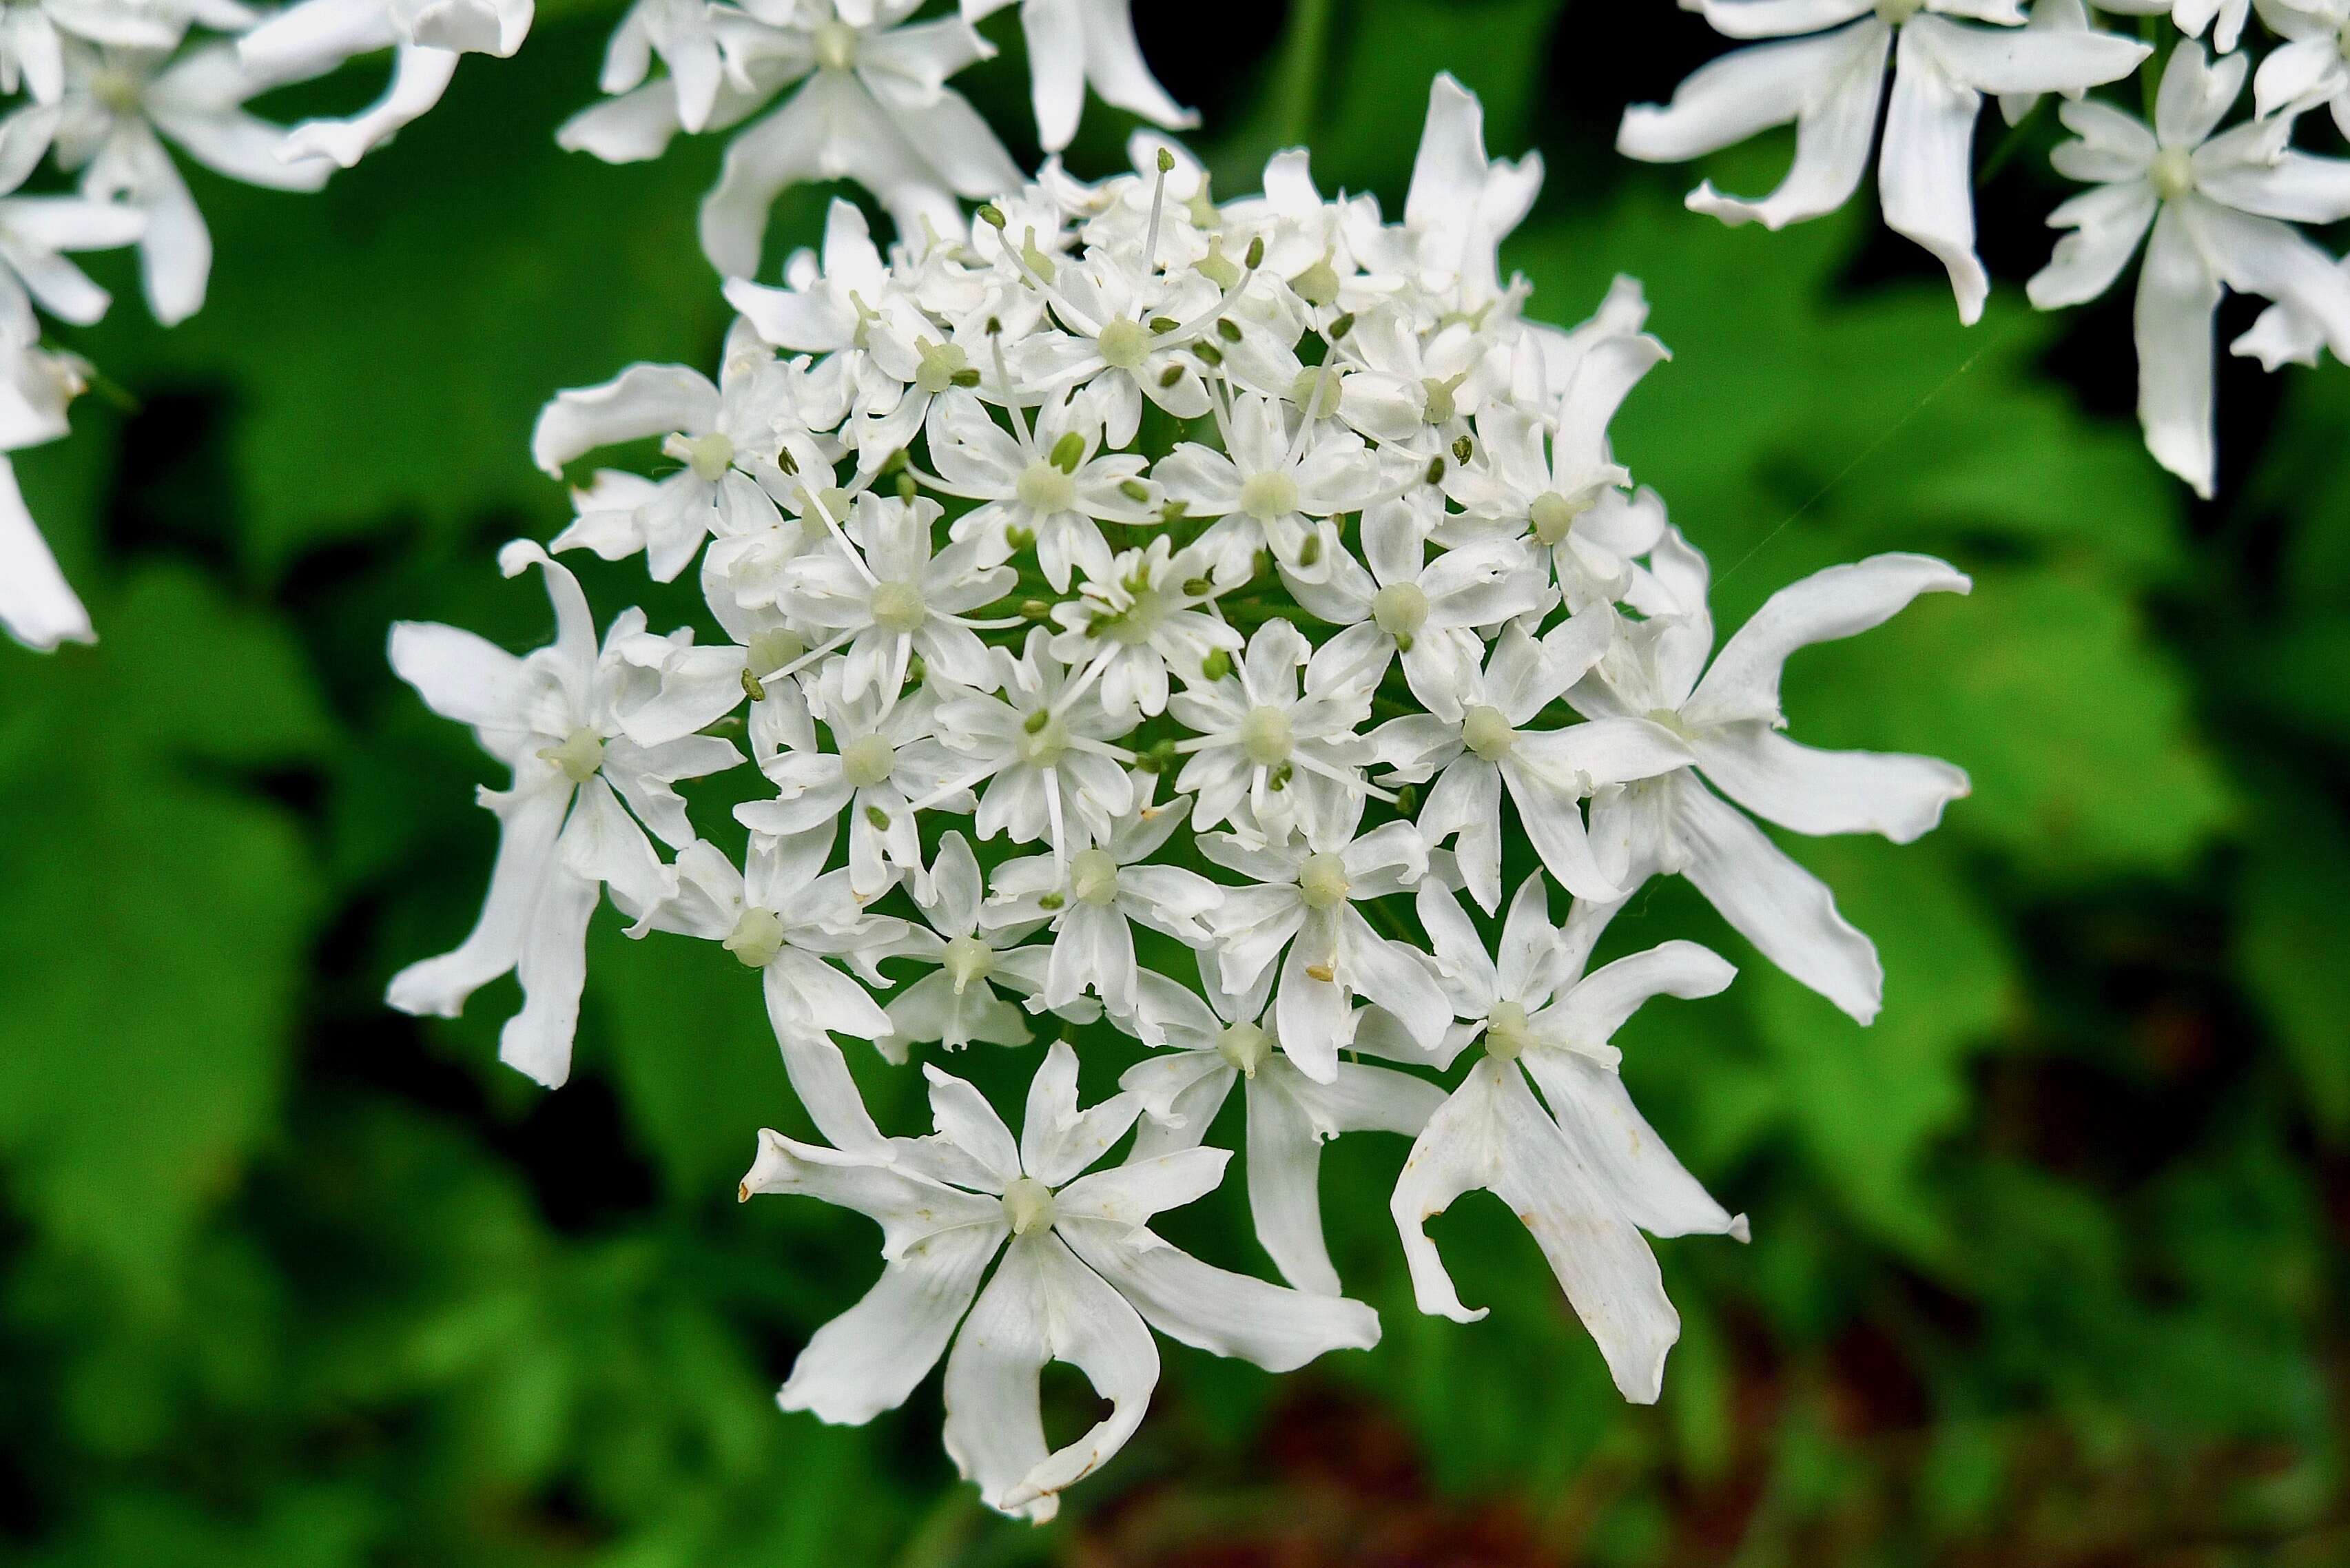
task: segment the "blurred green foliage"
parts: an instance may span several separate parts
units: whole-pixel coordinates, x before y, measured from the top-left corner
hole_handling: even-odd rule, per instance
[[[539,402],[637,358],[710,361],[724,319],[691,231],[713,144],[624,170],[558,154],[550,130],[588,95],[608,7],[555,11],[515,62],[468,61],[443,108],[317,198],[196,182],[220,245],[211,305],[170,334],[125,304],[72,340],[139,403],[85,402],[70,441],[20,459],[26,491],[103,629],[99,646],[0,664],[0,1564],[480,1564],[1526,1563],[2329,1563],[2345,1561],[2344,1257],[2350,1199],[2350,374],[2226,370],[2227,498],[2192,512],[2136,444],[2125,306],[2048,319],[2004,290],[1981,327],[1960,328],[1939,277],[1851,213],[1778,235],[1725,230],[1679,210],[1686,171],[1636,170],[1606,152],[1624,98],[1660,95],[1711,46],[1669,13],[1606,17],[1541,0],[1159,8],[1142,5],[1145,42],[1180,93],[1205,103],[1220,192],[1246,191],[1265,151],[1308,140],[1321,180],[1400,199],[1430,74],[1451,67],[1485,96],[1494,149],[1544,148],[1552,188],[1509,251],[1550,319],[1578,319],[1618,270],[1642,276],[1675,360],[1644,383],[1618,424],[1621,453],[1714,559],[1724,625],[1796,575],[1881,548],[1940,552],[1977,574],[1976,590],[1796,662],[1788,697],[1809,740],[1935,752],[1970,768],[1977,791],[1924,843],[1799,842],[1886,957],[1887,1009],[1866,1032],[1764,966],[1677,883],[1643,896],[1610,940],[1694,935],[1742,965],[1725,997],[1651,1009],[1625,1037],[1633,1091],[1712,1190],[1754,1217],[1752,1248],[1696,1240],[1659,1249],[1687,1326],[1659,1407],[1627,1409],[1510,1217],[1473,1201],[1438,1226],[1465,1296],[1495,1311],[1467,1328],[1413,1313],[1384,1207],[1399,1140],[1337,1144],[1324,1182],[1341,1272],[1383,1312],[1386,1344],[1283,1381],[1177,1349],[1145,1434],[1045,1532],[987,1519],[939,1455],[935,1386],[865,1430],[827,1429],[768,1401],[796,1345],[869,1281],[870,1227],[813,1204],[730,1202],[756,1127],[795,1116],[754,992],[722,952],[596,930],[579,1077],[549,1097],[493,1063],[503,984],[455,1024],[423,1026],[380,1009],[385,975],[464,929],[489,864],[484,761],[390,679],[380,649],[392,618],[446,618],[527,647],[546,610],[489,567],[499,539],[552,532],[565,506],[523,452]],[[2019,157],[1984,198],[1993,260],[2031,266],[2052,185]],[[1235,1184],[1168,1228],[1225,1262],[1256,1266]],[[1014,57],[967,78],[997,124],[1020,123],[1022,75]],[[1075,166],[1116,167],[1121,129],[1097,105]],[[867,1073],[878,1114],[915,1125],[910,1075]],[[777,214],[779,242],[812,239],[825,192],[795,192]],[[608,612],[642,590],[617,572],[589,578]],[[369,90],[348,80],[285,102],[286,115]]]

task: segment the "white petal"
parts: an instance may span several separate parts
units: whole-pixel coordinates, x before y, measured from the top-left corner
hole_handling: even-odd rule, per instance
[[[1798,744],[1757,721],[1710,728],[1691,741],[1702,773],[1725,795],[1760,816],[1804,834],[1879,833],[1898,843],[1909,842],[1938,826],[1945,805],[1970,793],[1966,772],[1939,759],[1901,753],[1819,751]]]
[[[887,1264],[880,1279],[858,1303],[817,1330],[798,1357],[776,1397],[784,1410],[808,1410],[830,1424],[860,1424],[902,1403],[941,1355],[1007,1233],[999,1208],[993,1220],[966,1224],[916,1239]]]
[[[1930,50],[1929,26],[1959,31],[1953,25],[1925,16],[1902,30],[1879,166],[1880,195],[1887,226],[1926,247],[1946,265],[1962,323],[1979,320],[1989,288],[1988,275],[1975,253],[1970,156],[1974,123],[1982,104],[1980,93],[1940,70]]]
[[[1731,925],[1789,975],[1819,992],[1863,1024],[1872,1022],[1881,1004],[1884,971],[1871,942],[1840,916],[1827,888],[1771,843],[1759,828],[1691,777],[1673,780],[1676,834],[1690,857],[1684,873]]]
[[[1146,1231],[1132,1238],[1115,1227],[1077,1220],[1060,1229],[1071,1246],[1127,1299],[1150,1325],[1171,1338],[1215,1354],[1246,1359],[1272,1372],[1291,1371],[1332,1349],[1371,1347],[1380,1336],[1376,1314],[1360,1302],[1305,1293],[1211,1266]]]
[[[1887,554],[1823,570],[1778,591],[1724,645],[1683,709],[1684,721],[1696,726],[1743,720],[1781,722],[1780,684],[1785,659],[1799,648],[1856,635],[1887,620],[1923,592],[1970,592],[1971,580],[1939,558],[1909,554]]]
[[[946,1448],[962,1476],[976,1482],[988,1505],[1042,1522],[1057,1512],[1058,1492],[1110,1458],[1139,1425],[1159,1373],[1159,1355],[1146,1326],[1118,1293],[1078,1261],[1053,1231],[1017,1237],[965,1323],[949,1355],[944,1382]],[[1082,1370],[1098,1394],[1113,1402],[1113,1413],[1064,1449],[1048,1455],[1042,1426],[1039,1375],[1047,1360],[1061,1360]]]
[[[595,448],[672,432],[699,434],[715,428],[721,405],[718,389],[699,372],[683,366],[639,363],[629,368],[614,379],[595,387],[562,391],[543,409],[534,431],[531,446],[534,463],[551,476],[559,477],[566,464]]]
[[[2161,464],[2208,499],[2215,483],[2216,445],[2213,404],[2213,320],[2222,292],[2220,283],[2186,230],[2176,202],[2158,215],[2143,260],[2133,313],[2139,371],[2138,410],[2148,450]]]

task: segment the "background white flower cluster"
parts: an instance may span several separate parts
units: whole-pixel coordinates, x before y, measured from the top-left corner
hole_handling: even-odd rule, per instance
[[[522,657],[445,625],[397,627],[394,668],[513,774],[483,797],[501,836],[481,921],[461,946],[395,977],[394,1006],[445,1015],[508,971],[525,992],[501,1054],[546,1085],[567,1077],[591,916],[607,897],[634,926],[720,943],[753,971],[816,1143],[765,1132],[742,1193],[802,1192],[859,1210],[883,1227],[882,1280],[807,1345],[781,1393],[785,1407],[854,1422],[899,1404],[943,1356],[949,1452],[994,1508],[1040,1519],[1135,1430],[1159,1372],[1152,1332],[1279,1371],[1378,1338],[1376,1315],[1346,1295],[1322,1238],[1317,1151],[1332,1136],[1381,1130],[1414,1140],[1389,1203],[1422,1310],[1470,1321],[1424,1226],[1464,1193],[1491,1189],[1525,1223],[1628,1398],[1654,1400],[1679,1324],[1645,1236],[1746,1232],[1677,1162],[1624,1094],[1613,1035],[1645,1000],[1720,992],[1731,966],[1686,940],[1591,967],[1608,919],[1650,877],[1685,875],[1762,953],[1865,1022],[1883,992],[1875,950],[1747,813],[1805,833],[1924,834],[1968,784],[1960,770],[1921,756],[1814,752],[1782,735],[1781,667],[1797,648],[1860,632],[1965,576],[1927,556],[1885,555],[1795,583],[1716,649],[1706,562],[1609,450],[1617,406],[1667,356],[1628,278],[1572,331],[1534,321],[1497,249],[1534,200],[1541,164],[1489,161],[1475,98],[1440,77],[1400,222],[1367,196],[1324,196],[1302,151],[1274,157],[1258,195],[1219,202],[1180,148],[1139,134],[1131,173],[1087,185],[1052,163],[968,215],[870,171],[906,227],[885,250],[847,201],[775,286],[731,277],[735,320],[716,374],[646,363],[547,405],[532,452],[556,475],[602,447],[657,442],[658,462],[577,474],[576,520],[551,545],[697,580],[720,636],[656,631],[632,608],[599,628],[575,576],[536,542],[507,546],[506,573],[538,572],[555,605],[556,640]],[[1249,1205],[1280,1286],[1190,1256],[1148,1226],[1219,1185],[1231,1153],[1205,1141],[1236,1088],[1243,1104]],[[702,233],[748,265],[779,171],[759,130],[738,140]],[[681,125],[695,55],[659,12],[637,12],[672,74],[631,86],[586,123]],[[927,1075],[934,1130],[882,1128],[866,1108],[843,1040]],[[1018,1131],[933,1053],[1043,1046]],[[1047,1447],[1037,1380],[1048,1360],[1076,1365],[1112,1407],[1076,1442]],[[750,763],[765,782],[726,824],[694,822],[678,786]],[[836,77],[907,57],[821,28],[790,46]],[[1077,1042],[1124,1070],[1092,1106],[1079,1096]],[[1503,878],[1513,826],[1539,860],[1513,889]],[[852,88],[820,74],[765,124],[790,127],[806,94]]]
[[[1731,52],[1689,77],[1666,106],[1635,105],[1622,118],[1617,150],[1638,160],[1684,161],[1793,121],[1797,154],[1784,182],[1765,198],[1729,197],[1704,182],[1686,200],[1691,211],[1774,229],[1837,210],[1857,192],[1877,144],[1878,193],[1887,226],[1929,250],[1947,267],[1962,320],[1979,320],[1991,284],[1975,247],[1973,140],[1987,94],[2017,129],[2049,102],[2070,136],[2051,155],[2057,172],[2094,187],[2057,207],[2047,223],[2065,232],[2026,294],[2043,310],[2083,304],[2106,293],[2144,245],[2134,312],[2141,421],[2149,452],[2207,499],[2215,488],[2214,317],[2228,290],[2272,302],[2230,349],[2272,370],[2287,362],[2315,365],[2324,349],[2350,359],[2350,270],[2299,228],[2350,219],[2350,160],[2313,155],[2292,145],[2300,117],[2323,107],[2339,131],[2350,132],[2350,5],[2322,0],[1682,0],[1726,37],[1773,40]],[[2136,17],[2168,50],[2099,26],[2095,12]],[[2138,101],[2124,108],[2090,93],[2143,75]]]
[[[174,161],[173,150],[231,179],[286,191],[314,192],[438,104],[463,55],[513,56],[533,23],[533,0],[306,0],[272,11],[232,0],[8,0],[0,12],[0,98],[22,99],[0,121],[0,629],[40,649],[95,634],[26,509],[5,454],[67,434],[66,409],[89,384],[90,368],[75,356],[44,349],[36,306],[69,324],[97,321],[111,302],[63,253],[139,245],[147,301],[158,323],[174,326],[203,306],[213,261],[211,235]],[[1019,171],[991,130],[945,78],[995,51],[972,26],[1008,0],[964,0],[962,17],[910,24],[920,0],[775,0],[743,7],[703,0],[638,0],[612,38],[600,85],[612,98],[566,124],[557,140],[616,161],[657,155],[677,130],[719,129],[745,121],[780,96],[785,103],[738,136],[703,214],[705,247],[722,271],[754,273],[770,203],[785,186],[811,180],[854,179],[877,193],[910,233],[927,217],[959,224],[956,196],[981,197],[1017,184]],[[1174,129],[1196,122],[1150,78],[1135,38],[1128,0],[1024,0],[1039,134],[1055,150],[1074,136],[1088,84],[1107,100]],[[357,114],[280,127],[246,112],[248,99],[390,50],[392,75],[380,99]],[[47,157],[76,182],[72,196],[14,195]]]

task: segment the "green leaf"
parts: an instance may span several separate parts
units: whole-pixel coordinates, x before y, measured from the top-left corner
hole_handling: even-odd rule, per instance
[[[2301,794],[2279,794],[2267,802],[2236,891],[2240,915],[2234,963],[2302,1079],[2309,1117],[2334,1143],[2350,1137],[2350,922],[2344,918],[2344,890],[2350,888],[2350,844],[2334,810],[2322,802]]]
[[[292,812],[223,776],[222,769],[299,768],[320,758],[333,736],[296,650],[279,628],[233,607],[191,571],[157,566],[135,571],[123,592],[92,599],[105,641],[46,660],[0,649],[0,815],[38,829],[0,836],[0,994],[8,997],[10,1049],[0,1054],[0,1147],[14,1164],[16,1198],[52,1238],[151,1284],[161,1277],[188,1226],[234,1187],[246,1155],[272,1133],[307,958],[322,912],[315,856]]]
[[[1802,858],[1834,888],[1845,915],[1875,940],[1887,973],[1885,1009],[1874,1025],[1860,1027],[1820,997],[1748,954],[1734,991],[1743,991],[1759,1033],[1778,1065],[1797,1139],[1850,1213],[1897,1249],[1923,1262],[1948,1256],[1943,1206],[1920,1180],[1933,1142],[1963,1123],[1970,1103],[1963,1070],[1969,1056],[1991,1044],[2013,1010],[2014,964],[2000,929],[1975,900],[1956,858],[1938,844],[1900,847],[1839,838],[1804,846]]]

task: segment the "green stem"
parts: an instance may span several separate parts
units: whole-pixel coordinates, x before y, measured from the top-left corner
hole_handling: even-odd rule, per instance
[[[1300,145],[1309,141],[1316,116],[1318,89],[1325,74],[1331,15],[1330,0],[1297,0],[1279,68],[1277,97],[1280,106],[1278,122],[1284,145]]]

